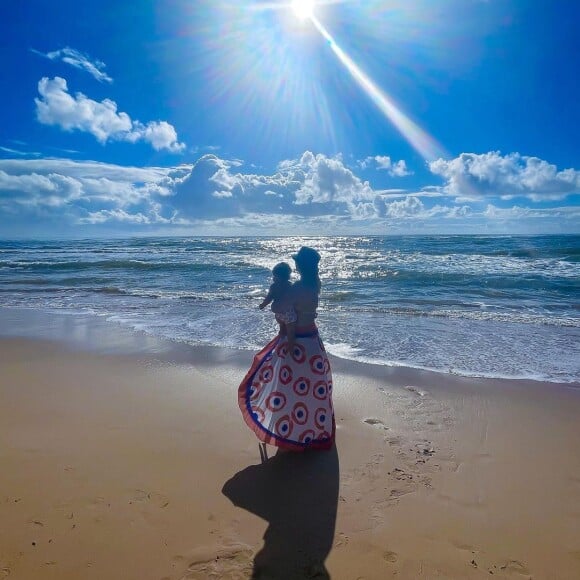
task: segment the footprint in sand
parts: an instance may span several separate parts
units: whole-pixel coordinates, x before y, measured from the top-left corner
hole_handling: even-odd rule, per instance
[[[408,391],[413,393],[417,395],[418,396],[423,397],[427,395],[428,393],[418,387],[414,386],[405,386],[404,388]]]
[[[185,575],[179,580],[221,580],[226,578],[233,580],[245,580],[251,576],[253,565],[253,552],[248,546],[240,545],[235,545],[231,546],[224,546],[210,555],[210,550],[199,551],[199,557],[194,559],[189,565]]]
[[[337,548],[345,545],[349,543],[350,537],[345,534],[341,532],[341,533],[338,534],[338,538],[336,540],[333,547]]]
[[[472,552],[470,553],[475,554],[479,552],[479,551],[476,547],[469,544],[467,544],[459,542],[451,542],[453,546],[460,550]]]
[[[398,558],[398,556],[395,552],[386,550],[383,554],[383,558],[386,562],[393,563],[397,562]]]
[[[170,503],[168,497],[162,494],[155,492],[148,492],[143,490],[134,490],[132,497],[129,501],[129,503],[149,503],[155,506],[162,508],[166,508]]]
[[[421,456],[428,457],[432,457],[435,452],[435,450],[432,446],[430,441],[420,443],[416,443],[415,446],[417,449],[416,453]]]
[[[388,427],[386,427],[383,421],[377,418],[368,418],[363,420],[363,422],[369,425],[378,427],[379,428],[383,428],[384,430],[388,430]]]
[[[530,574],[529,570],[525,565],[520,562],[516,560],[510,560],[498,566],[500,570],[508,574],[513,575],[519,575],[526,576]]]
[[[392,489],[389,494],[389,499],[393,500],[398,499],[413,492],[413,490],[411,489]]]

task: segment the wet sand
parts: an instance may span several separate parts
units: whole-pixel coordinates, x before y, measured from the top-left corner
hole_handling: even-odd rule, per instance
[[[25,338],[0,338],[0,578],[57,580],[112,579],[126,580],[237,579],[252,577],[273,579],[328,578],[335,580],[524,578],[564,580],[580,579],[580,388],[523,381],[484,380],[359,364],[333,358],[338,445],[332,452],[275,455],[275,448],[269,448],[270,460],[261,464],[257,441],[243,423],[236,402],[237,386],[251,362],[252,352],[168,345],[165,349],[119,354],[91,351],[76,344]]]

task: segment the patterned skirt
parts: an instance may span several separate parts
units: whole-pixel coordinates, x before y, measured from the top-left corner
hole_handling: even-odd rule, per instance
[[[262,442],[295,451],[303,451],[307,449],[331,449],[335,434],[335,422],[332,401],[332,378],[329,360],[315,326],[308,331],[296,334],[296,341],[292,352],[288,354],[288,342],[286,336],[277,336],[255,355],[252,366],[238,388],[238,401],[244,420]]]

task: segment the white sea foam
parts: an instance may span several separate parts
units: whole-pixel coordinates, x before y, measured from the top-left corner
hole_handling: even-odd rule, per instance
[[[278,260],[292,263],[291,256],[301,244],[315,246],[322,255],[323,290],[318,322],[328,351],[339,357],[371,363],[404,366],[468,375],[537,378],[559,381],[579,380],[580,336],[580,261],[580,238],[504,238],[458,237],[393,238],[303,237],[259,239],[241,238],[220,239],[214,238],[146,239],[63,242],[0,242],[0,297],[3,305],[84,313],[91,312],[152,335],[198,344],[209,344],[255,349],[271,338],[278,329],[270,312],[259,312],[257,306],[271,282],[271,268]]]

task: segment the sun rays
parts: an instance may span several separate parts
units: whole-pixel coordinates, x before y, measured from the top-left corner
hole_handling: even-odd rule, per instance
[[[366,121],[373,113],[355,93],[360,93],[373,103],[383,117],[424,160],[428,161],[447,156],[445,150],[432,135],[397,104],[390,92],[396,90],[400,81],[421,74],[420,65],[413,69],[413,61],[397,60],[396,52],[379,83],[368,71],[375,70],[382,49],[380,29],[390,42],[404,46],[405,37],[399,36],[413,23],[425,27],[428,23],[413,12],[394,12],[387,15],[371,2],[364,5],[344,0],[270,0],[262,3],[242,3],[226,1],[203,5],[205,10],[195,9],[191,26],[197,35],[202,31],[204,53],[189,62],[193,71],[202,62],[206,83],[201,89],[210,103],[221,105],[224,118],[230,118],[232,137],[237,135],[236,115],[254,119],[254,142],[262,146],[286,148],[295,145],[343,150],[353,131],[359,131],[358,141],[365,140]],[[356,44],[365,45],[366,51],[351,52]],[[206,22],[205,28],[199,29],[197,22]],[[387,92],[384,82],[391,87]]]
[[[353,78],[366,93],[379,109],[416,151],[427,161],[432,161],[445,155],[443,147],[437,141],[399,109],[385,91],[380,89],[345,52],[313,13],[311,13],[310,18],[316,29],[325,39],[333,52]]]
[[[296,17],[303,21],[309,20],[325,40],[335,56],[370,99],[406,140],[427,162],[446,156],[443,146],[403,112],[385,90],[380,88],[345,51],[339,45],[336,40],[315,14],[316,1],[311,0],[294,0],[291,5]]]

